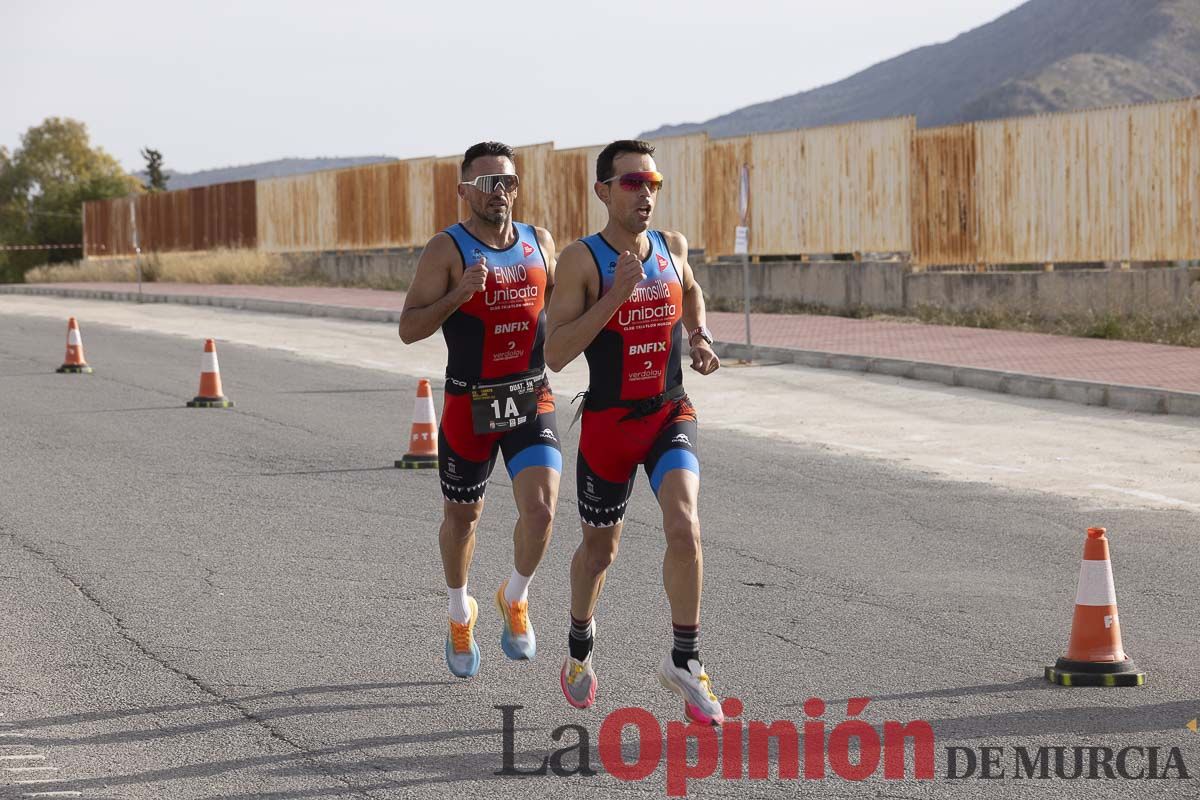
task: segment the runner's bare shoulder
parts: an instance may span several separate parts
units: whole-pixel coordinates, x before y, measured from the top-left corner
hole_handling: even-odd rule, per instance
[[[565,281],[575,281],[587,288],[589,295],[593,296],[599,290],[599,282],[596,264],[589,248],[580,240],[575,240],[566,246],[558,257],[556,275],[560,284]]]
[[[541,227],[534,226],[535,234],[540,245],[545,249],[549,245],[552,249],[555,243],[552,235],[548,229]]]
[[[461,268],[463,264],[462,254],[451,236],[446,231],[440,231],[431,238],[425,247],[421,257],[423,261],[428,258],[431,263],[441,265],[456,265]]]
[[[675,231],[667,231],[665,230],[661,232],[666,243],[672,255],[683,258],[685,261],[688,254],[688,243],[686,238],[682,233]]]

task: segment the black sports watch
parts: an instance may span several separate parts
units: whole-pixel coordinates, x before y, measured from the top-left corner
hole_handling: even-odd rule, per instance
[[[690,332],[689,337],[689,345],[691,347],[696,337],[702,338],[707,344],[712,345],[713,343],[713,338],[710,330],[705,326],[701,325]]]

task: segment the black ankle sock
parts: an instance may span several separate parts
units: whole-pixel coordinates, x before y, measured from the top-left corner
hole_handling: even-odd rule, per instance
[[[581,621],[571,615],[571,627],[569,637],[569,650],[571,658],[580,661],[585,661],[593,648],[593,640],[591,619]]]
[[[685,625],[673,624],[673,647],[671,652],[674,665],[680,669],[687,670],[687,662],[693,659],[700,662],[699,647],[699,625]]]
[[[687,671],[689,660],[694,660],[700,663],[701,661],[699,651],[681,651],[672,647],[671,654],[673,663],[678,668]]]

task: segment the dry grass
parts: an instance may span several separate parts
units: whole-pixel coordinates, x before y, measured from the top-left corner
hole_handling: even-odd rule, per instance
[[[1054,334],[1084,338],[1095,338],[1200,347],[1200,307],[1154,315],[1148,314],[1119,314],[1108,312],[1063,315],[1058,317],[1043,317],[1028,313],[993,310],[959,312],[924,306],[909,312],[876,312],[866,308],[836,309],[821,305],[782,300],[752,301],[751,310],[756,313],[777,313],[823,315],[882,321],[918,323]],[[742,312],[742,302],[723,298],[705,298],[711,311]]]
[[[1066,314],[1052,318],[1042,317],[1028,313],[988,310],[956,312],[922,306],[912,315],[919,321],[934,324],[1045,333],[1069,336],[1154,343],[1200,348],[1200,308],[1193,307],[1179,311],[1159,313],[1118,314],[1113,312],[1097,312]]]
[[[143,281],[209,284],[277,284],[294,283],[307,276],[296,275],[279,255],[252,250],[220,250],[192,253],[158,253],[145,256],[140,260]],[[26,274],[26,281],[33,283],[70,282],[125,282],[137,280],[134,260],[85,260],[69,265],[53,265],[35,268]]]
[[[112,260],[108,261],[79,262],[71,264],[54,264],[35,267],[26,272],[24,280],[29,283],[84,282],[126,282],[136,280],[136,272],[132,262]]]

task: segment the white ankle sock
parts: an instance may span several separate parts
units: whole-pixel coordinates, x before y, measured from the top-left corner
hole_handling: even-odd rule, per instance
[[[461,624],[466,624],[470,618],[470,613],[467,602],[467,585],[458,588],[448,587],[449,599],[449,618]]]
[[[509,603],[516,601],[527,601],[528,587],[533,576],[523,576],[514,568],[505,588],[505,600]]]

